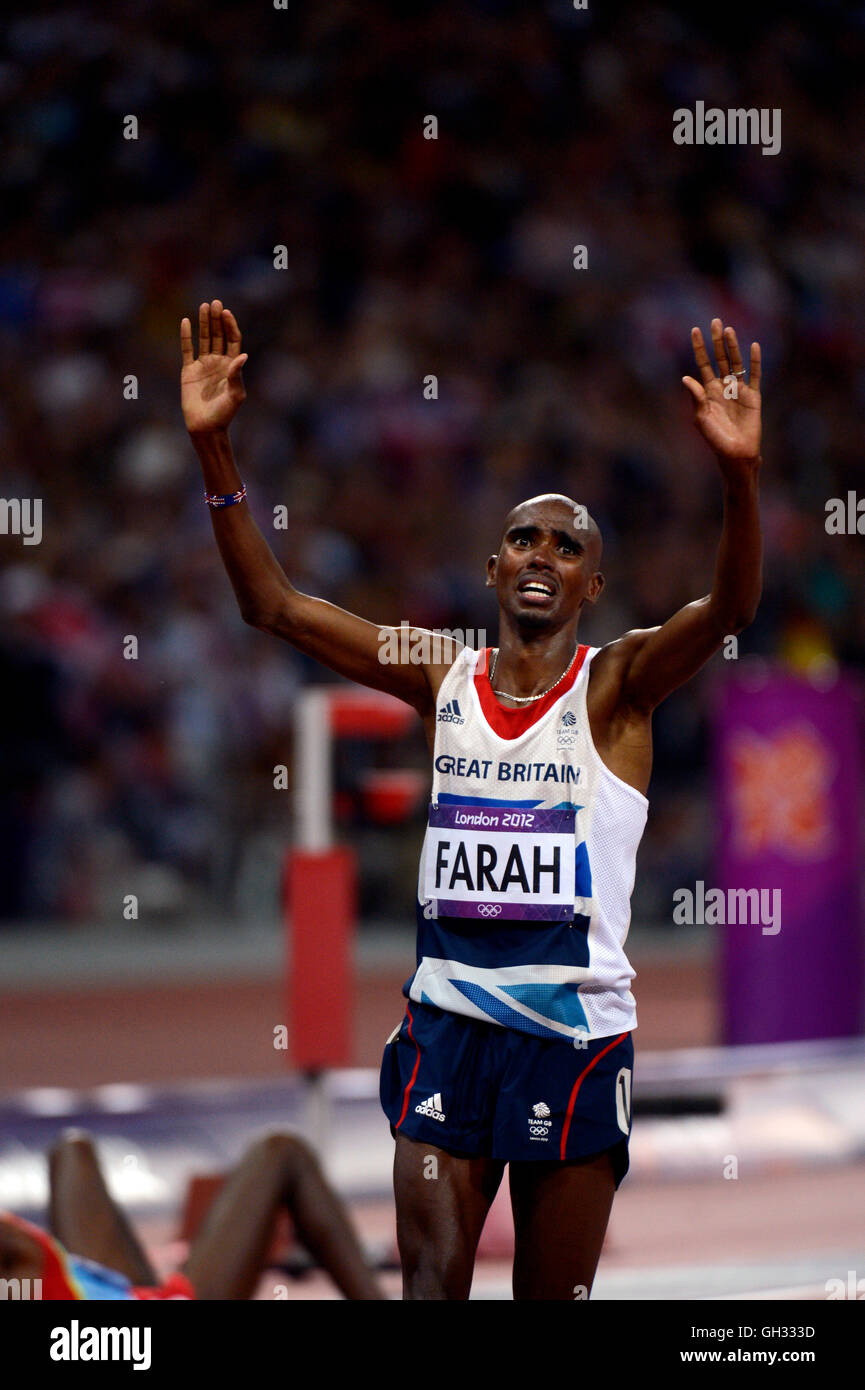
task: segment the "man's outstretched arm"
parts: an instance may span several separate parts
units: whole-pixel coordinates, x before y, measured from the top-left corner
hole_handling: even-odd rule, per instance
[[[395,630],[362,619],[326,601],[299,592],[291,584],[244,502],[210,508],[215,538],[245,622],[279,636],[343,676],[399,697],[425,715],[434,704],[428,663],[382,660]],[[190,319],[181,322],[181,399],[186,425],[202,466],[207,493],[225,495],[237,493],[242,486],[228,434],[228,426],[246,397],[241,372],[248,355],[241,352],[241,334],[234,315],[217,300],[199,307],[199,356],[195,356]],[[440,643],[449,664],[459,651],[459,643]],[[399,650],[418,648],[415,640],[422,630],[412,629]]]
[[[621,704],[635,711],[648,712],[697,672],[731,634],[737,634],[754,620],[762,588],[762,542],[759,512],[759,486],[761,419],[759,343],[751,344],[750,382],[745,385],[742,360],[734,330],[712,321],[712,337],[721,378],[715,376],[699,329],[692,330],[692,343],[702,384],[689,376],[683,379],[694,400],[696,425],[715,452],[723,479],[724,517],[712,593],[682,608],[661,627],[627,634],[622,640],[627,664],[622,687]],[[734,397],[729,380],[725,391],[723,379],[732,376],[736,384]]]

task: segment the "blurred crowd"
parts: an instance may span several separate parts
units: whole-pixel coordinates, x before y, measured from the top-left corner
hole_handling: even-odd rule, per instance
[[[682,375],[692,369],[689,329],[718,315],[764,349],[766,586],[759,614],[739,648],[804,670],[828,658],[855,669],[865,661],[862,537],[826,535],[825,502],[861,485],[865,363],[865,13],[835,4],[760,8],[742,25],[726,13],[648,4],[573,6],[569,0],[463,0],[423,6],[320,0],[313,6],[132,0],[126,5],[29,6],[7,21],[0,58],[2,233],[0,240],[0,344],[5,365],[0,417],[4,497],[43,498],[42,543],[0,538],[0,660],[7,712],[2,728],[0,918],[118,921],[123,895],[137,894],[147,920],[275,914],[279,861],[292,832],[289,793],[273,789],[273,766],[291,763],[291,717],[300,685],[325,674],[284,645],[243,625],[214,545],[197,466],[179,411],[179,319],[217,295],[236,313],[245,336],[247,401],[232,432],[251,507],[293,583],[373,620],[497,632],[483,571],[511,505],[544,490],[563,491],[588,506],[604,533],[605,595],[580,630],[596,646],[632,627],[657,624],[710,588],[722,505],[717,465],[694,429]],[[722,657],[657,713],[650,819],[639,860],[636,921],[667,913],[672,886],[710,873],[711,811],[706,767],[710,687],[725,674]],[[781,109],[782,150],[675,145],[672,112],[696,103]],[[374,839],[369,867],[383,882],[378,915],[387,917],[388,834]],[[410,901],[413,855],[401,852],[394,902]],[[275,506],[288,507],[288,529],[273,529]],[[587,268],[574,269],[574,246],[586,246]]]

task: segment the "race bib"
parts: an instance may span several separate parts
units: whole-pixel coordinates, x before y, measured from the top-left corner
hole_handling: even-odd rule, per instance
[[[537,810],[477,805],[430,805],[427,833],[424,884],[425,897],[436,902],[438,916],[561,920],[573,917],[575,890],[575,808]]]

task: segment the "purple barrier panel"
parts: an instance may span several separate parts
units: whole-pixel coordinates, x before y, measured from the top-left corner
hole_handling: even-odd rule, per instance
[[[718,823],[714,917],[706,893],[705,922],[718,922],[721,966],[723,1042],[733,1044],[855,1036],[865,1028],[865,976],[863,972],[862,823],[862,692],[857,681],[842,675],[820,683],[755,661],[733,672],[715,694],[714,741]]]

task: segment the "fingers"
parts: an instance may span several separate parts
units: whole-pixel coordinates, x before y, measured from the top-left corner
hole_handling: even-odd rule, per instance
[[[733,373],[739,373],[743,371],[743,363],[735,331],[731,326],[724,329],[724,336],[729,354],[730,364],[730,371]]]
[[[682,378],[683,383],[690,393],[694,400],[696,406],[702,405],[707,399],[704,387],[697,382],[694,378],[687,376]]]
[[[236,357],[240,352],[242,338],[237,321],[231,311],[224,309],[221,300],[215,299],[210,303],[201,303],[199,310],[199,357],[212,354]],[[184,365],[194,360],[192,345],[191,324],[184,318],[181,328],[181,342]],[[189,325],[184,339],[184,323]],[[189,357],[185,355],[187,338]]]
[[[236,357],[231,363],[228,369],[227,375],[227,379],[230,388],[236,388],[237,384],[243,391],[242,380],[242,368],[248,359],[248,354],[244,353]]]
[[[199,355],[200,357],[210,353],[211,347],[210,308],[209,304],[203,303],[199,309]]]
[[[210,307],[211,329],[211,350],[214,354],[223,355],[224,349],[223,308],[221,300],[214,299]]]
[[[191,321],[188,317],[184,317],[181,322],[180,329],[180,334],[182,361],[183,366],[191,364],[194,360],[194,351],[192,337]]]
[[[243,354],[231,361],[227,374],[227,386],[229,395],[236,403],[241,403],[247,398],[242,375],[242,368],[248,357],[247,353]]]
[[[730,374],[743,374],[744,366],[735,330],[731,327],[723,328],[721,318],[714,318],[711,323],[713,347],[721,379]],[[691,338],[696,362],[704,387],[716,378],[700,330],[696,326],[692,329]],[[749,386],[759,391],[761,371],[761,356],[759,343],[752,343],[751,352]],[[693,379],[685,377],[686,382]]]
[[[723,330],[721,318],[714,318],[711,322],[711,331],[714,351],[721,379],[730,373],[730,366],[727,355],[727,347],[725,343],[726,330]]]
[[[692,344],[696,363],[704,385],[709,384],[715,377],[704,343],[701,331],[698,327],[693,327],[691,335]]]
[[[224,308],[222,317],[225,332],[226,344],[225,350],[228,356],[236,357],[240,352],[242,337],[236,319],[230,310]]]

